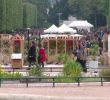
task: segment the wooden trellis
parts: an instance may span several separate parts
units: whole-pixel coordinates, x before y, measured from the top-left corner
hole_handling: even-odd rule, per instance
[[[0,34],[0,64],[10,64],[11,59],[10,59],[12,52],[12,48],[10,39],[12,36],[8,34]]]

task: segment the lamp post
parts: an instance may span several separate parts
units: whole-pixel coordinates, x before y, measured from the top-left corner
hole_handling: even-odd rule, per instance
[[[28,37],[27,38],[28,42],[27,47],[28,51],[27,49],[28,52],[26,53],[29,53],[29,46],[30,38],[29,34],[30,32],[30,28],[26,28],[27,30]],[[28,69],[30,67],[30,63],[29,63],[28,64]],[[30,54],[26,55],[29,56],[29,55]],[[29,61],[28,59],[28,63]]]
[[[30,28],[27,28],[28,38],[27,37],[28,43],[28,47],[27,45],[28,48],[28,52],[29,50],[29,44],[30,40],[29,35]]]
[[[58,13],[59,19],[59,27],[61,23],[61,17],[62,13]]]

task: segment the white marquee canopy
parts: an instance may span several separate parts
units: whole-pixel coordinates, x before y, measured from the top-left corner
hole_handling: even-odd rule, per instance
[[[60,34],[61,33],[77,33],[77,31],[71,28],[64,24],[58,28]]]
[[[43,39],[44,39],[48,38],[47,39],[51,38],[55,38],[56,39],[60,37],[66,38],[67,37],[74,37],[72,38],[76,37],[79,37],[80,38],[85,36],[78,34],[69,34],[71,35],[65,34],[43,34],[45,35],[41,35],[42,40]]]
[[[53,24],[51,27],[45,30],[44,29],[44,33],[77,33],[77,31],[71,28],[64,24],[58,28],[59,27],[57,27]]]
[[[78,21],[73,21],[72,23],[67,26],[75,28],[73,27],[76,27],[78,29],[85,29],[89,31],[90,31],[90,28],[94,26],[87,21],[85,20],[76,20]]]
[[[51,27],[45,30],[44,29],[44,33],[58,33],[58,27],[57,27],[53,24]]]

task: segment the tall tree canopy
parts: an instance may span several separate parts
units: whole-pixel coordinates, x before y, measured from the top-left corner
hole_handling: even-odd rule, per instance
[[[37,10],[36,6],[35,6],[31,4],[26,1],[23,2],[23,0],[0,0],[0,32],[6,33],[7,32],[12,32],[12,30],[17,30],[27,27],[32,27],[32,28],[37,26]],[[24,11],[23,9],[24,7]]]
[[[71,12],[70,11],[69,6],[67,0],[56,0],[56,2],[54,6],[52,7],[50,7],[49,15],[48,20],[50,23],[53,23],[57,25],[59,24],[59,13],[61,13],[60,19],[63,20],[67,20],[68,17]],[[55,2],[55,1],[54,0],[54,2]]]
[[[42,28],[45,27],[45,24],[47,20],[48,15],[48,11],[50,4],[49,0],[25,0],[33,4],[34,5],[36,5],[37,9],[37,24],[38,22],[37,26],[38,28]]]
[[[108,14],[108,6],[109,8],[108,1],[110,0],[68,0],[69,5],[72,12],[72,14],[81,19],[85,19],[90,21],[91,23],[95,25],[95,27],[100,26],[104,26],[106,25],[106,21],[107,21],[106,17]]]
[[[23,6],[22,0],[0,0],[0,31],[3,32],[7,32],[8,30],[8,32],[14,29],[19,29],[23,27],[23,19],[22,21],[23,15],[23,8],[22,4]]]

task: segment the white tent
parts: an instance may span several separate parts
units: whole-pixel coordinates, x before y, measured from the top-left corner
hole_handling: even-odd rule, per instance
[[[72,27],[76,27],[78,30],[83,29],[90,31],[90,28],[94,26],[85,20],[76,20],[78,21],[73,21],[72,23],[67,26]]]
[[[58,27],[57,27],[53,24],[51,27],[45,30],[44,29],[44,33],[58,33]]]
[[[71,28],[64,24],[58,28],[60,34],[61,33],[77,33],[76,30],[74,30]]]
[[[41,35],[42,40],[43,39],[48,38],[57,38],[57,35],[53,34],[43,34],[45,35]]]
[[[85,37],[83,35],[77,34],[69,34],[71,35],[65,34],[43,34],[45,35],[41,35],[42,40],[43,39],[48,38],[46,39],[53,38],[57,39],[59,37],[66,37],[64,38],[69,37]]]

